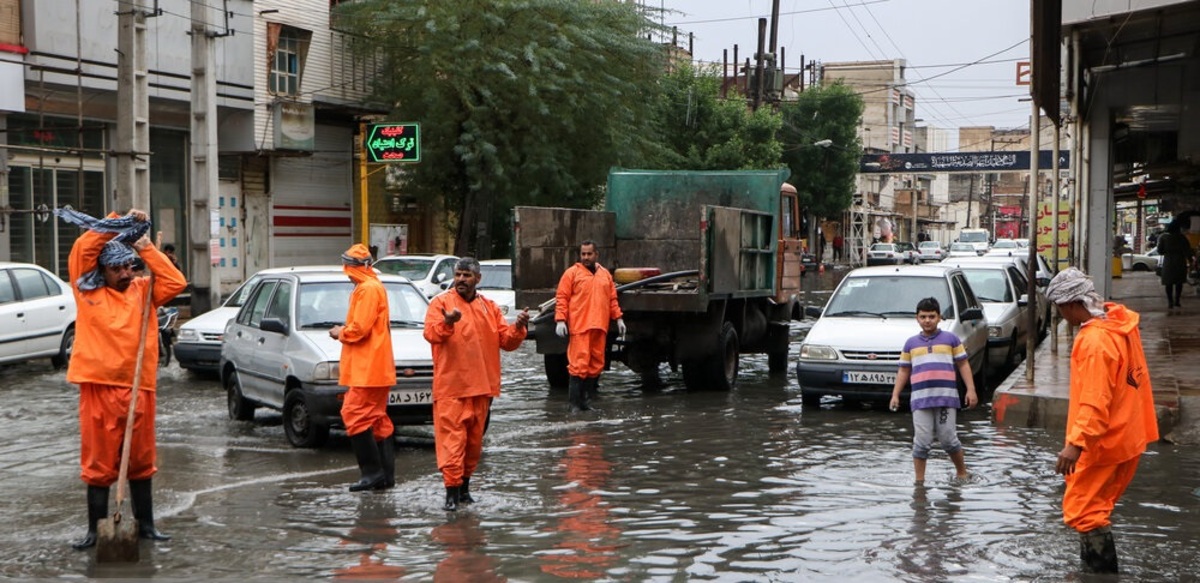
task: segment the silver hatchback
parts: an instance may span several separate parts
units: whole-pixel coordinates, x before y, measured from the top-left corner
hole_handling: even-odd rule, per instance
[[[222,342],[220,376],[225,387],[230,419],[248,421],[260,405],[281,411],[286,438],[295,447],[318,447],[324,444],[332,427],[341,427],[340,405],[347,388],[338,384],[341,343],[329,337],[329,328],[344,322],[354,285],[342,271],[292,272],[264,275],[249,293],[248,299],[226,326]],[[400,276],[380,275],[388,296],[397,384],[391,388],[387,414],[396,425],[432,424],[432,387],[433,367],[431,347],[423,338],[423,324],[429,300],[410,282]]]

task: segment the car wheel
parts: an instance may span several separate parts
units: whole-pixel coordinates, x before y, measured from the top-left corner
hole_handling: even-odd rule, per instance
[[[248,421],[253,420],[256,407],[256,404],[245,398],[240,382],[240,378],[237,371],[232,371],[229,375],[226,381],[227,399],[227,407],[229,416],[231,420],[240,421]]]
[[[305,397],[302,391],[298,389],[293,389],[287,393],[284,401],[283,412],[283,425],[286,437],[291,445],[302,448],[316,448],[322,446],[328,439],[330,429],[328,425],[321,424],[313,420]]]
[[[73,325],[68,327],[64,333],[60,343],[60,348],[59,353],[51,358],[51,362],[55,369],[61,369],[68,366],[73,350],[73,346],[75,339],[75,329]]]
[[[690,360],[683,363],[683,374],[685,386],[690,390],[715,389],[727,392],[735,387],[739,366],[739,347],[737,333],[731,322],[724,322],[717,339],[718,352],[710,358]]]
[[[565,353],[558,354],[544,354],[544,364],[546,376],[548,383],[552,389],[566,389],[569,384],[568,359]]]

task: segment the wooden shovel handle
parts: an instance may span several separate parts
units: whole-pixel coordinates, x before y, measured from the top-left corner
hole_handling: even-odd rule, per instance
[[[125,489],[127,485],[127,478],[137,399],[140,387],[146,342],[147,330],[153,297],[154,279],[153,273],[151,273],[147,287],[141,321],[135,371],[126,423],[118,480],[116,499],[117,513],[125,497]]]

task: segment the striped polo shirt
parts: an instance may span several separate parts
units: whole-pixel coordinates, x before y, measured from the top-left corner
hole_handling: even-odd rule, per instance
[[[914,410],[941,407],[960,408],[961,404],[956,381],[956,365],[958,361],[969,358],[959,338],[951,332],[939,330],[935,335],[927,337],[922,332],[906,340],[900,359],[899,367],[911,368],[910,382],[912,390],[910,408]]]

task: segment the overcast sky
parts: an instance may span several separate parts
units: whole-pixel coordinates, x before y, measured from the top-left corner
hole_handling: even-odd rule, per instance
[[[1028,127],[1030,102],[1017,100],[1028,95],[1028,87],[1015,85],[1016,60],[1029,60],[1029,2],[1025,0],[780,0],[778,44],[786,49],[788,73],[795,73],[802,53],[806,59],[832,62],[902,58],[908,62],[906,76],[917,98],[916,115],[928,125],[945,128],[986,125],[1002,128]],[[738,44],[740,61],[753,54],[757,41],[757,18],[770,16],[772,0],[641,0],[646,6],[667,9],[662,22],[680,28],[680,44],[686,47],[686,33],[694,34],[695,60],[721,63],[723,49],[728,49],[731,61],[733,44]]]

